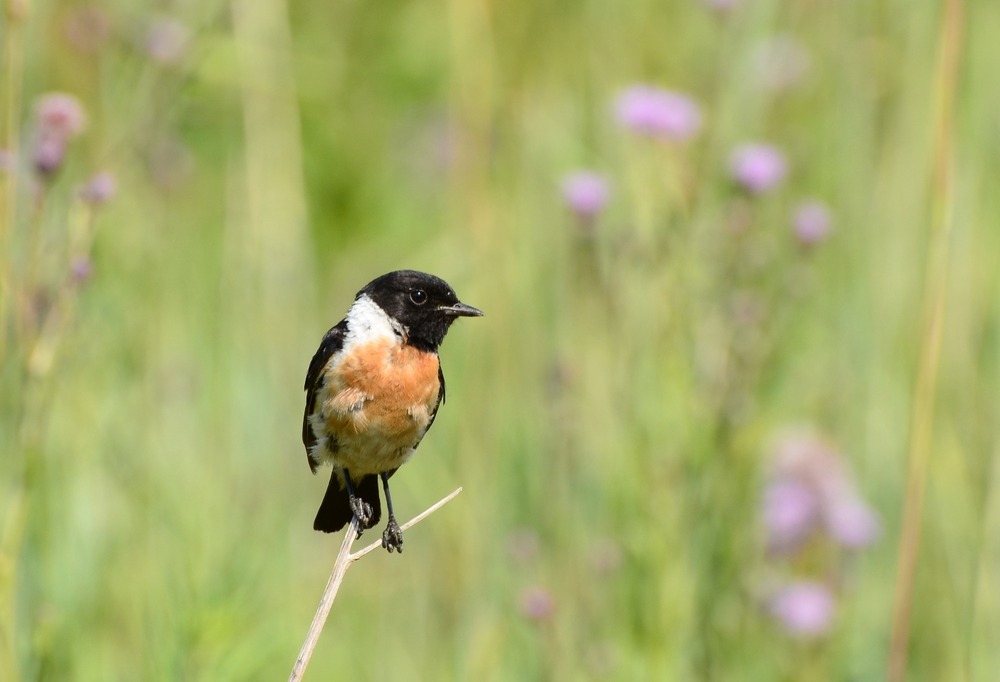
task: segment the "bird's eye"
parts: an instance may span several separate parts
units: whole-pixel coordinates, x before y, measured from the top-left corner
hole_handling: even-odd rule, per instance
[[[412,302],[417,305],[423,305],[427,300],[427,295],[425,291],[417,289],[410,291],[409,297]]]

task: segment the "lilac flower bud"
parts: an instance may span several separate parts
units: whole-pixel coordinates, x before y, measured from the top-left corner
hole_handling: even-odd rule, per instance
[[[689,97],[683,94],[646,85],[635,85],[622,92],[616,99],[615,106],[617,117],[621,124],[634,132],[657,138],[679,141],[692,137],[701,128],[701,113],[697,104]]]
[[[171,65],[180,62],[186,54],[190,41],[190,32],[185,25],[173,19],[164,18],[156,21],[151,25],[146,35],[145,48],[147,53],[153,61],[166,65]]]
[[[68,142],[86,127],[86,118],[81,105],[75,97],[62,93],[50,93],[40,97],[36,104],[36,122],[37,128],[32,156],[34,166],[43,179],[55,174],[64,162]]]
[[[90,54],[98,52],[108,41],[111,36],[112,27],[110,18],[106,12],[97,6],[85,6],[71,10],[66,16],[63,27],[63,32],[68,44],[81,53]]]
[[[55,174],[62,165],[65,157],[67,146],[66,138],[62,135],[50,134],[42,134],[36,142],[33,152],[33,165],[40,175],[47,178]]]
[[[84,256],[80,256],[73,259],[70,273],[73,281],[78,284],[82,284],[88,280],[92,274],[93,268],[91,260]]]
[[[773,550],[788,551],[796,549],[821,523],[830,539],[848,549],[859,549],[871,545],[880,535],[881,525],[877,514],[862,498],[850,469],[843,457],[830,443],[808,431],[788,432],[778,441],[763,499],[763,521],[768,533],[768,545]]]
[[[831,229],[832,219],[830,211],[822,202],[812,200],[801,203],[796,207],[793,217],[793,230],[800,243],[807,246],[812,246],[826,239]]]
[[[787,173],[787,162],[783,153],[772,145],[757,143],[747,143],[736,148],[730,158],[729,165],[730,173],[733,179],[746,190],[754,194],[762,193],[774,188],[783,181]]]
[[[530,620],[537,621],[541,621],[549,619],[555,611],[555,602],[550,592],[545,588],[538,586],[533,586],[522,591],[519,600],[521,613]]]
[[[767,536],[767,545],[770,550],[776,552],[792,551],[808,538],[816,527],[820,514],[820,501],[815,490],[799,481],[785,479],[772,481],[765,490],[763,505],[763,520]]]
[[[609,184],[603,175],[588,171],[579,171],[570,174],[563,179],[562,187],[563,197],[567,205],[573,213],[583,218],[593,218],[602,211],[609,198]]]
[[[86,116],[80,103],[74,96],[63,93],[50,93],[41,97],[36,104],[36,117],[39,130],[45,135],[59,136],[68,140],[82,132],[86,126]]]
[[[881,525],[877,516],[870,506],[854,494],[849,494],[831,502],[826,510],[825,519],[827,529],[833,539],[847,549],[861,549],[874,543],[881,534]]]
[[[105,172],[101,172],[92,177],[80,190],[80,197],[82,201],[94,206],[99,206],[104,204],[111,200],[117,192],[117,184],[115,178],[111,173]]]
[[[740,4],[741,0],[703,0],[708,7],[721,13],[727,12],[731,10],[739,4]]]
[[[835,600],[829,589],[821,583],[806,581],[799,581],[787,585],[771,598],[770,612],[783,626],[790,635],[800,638],[814,638],[822,635],[828,631],[832,623],[835,609]]]

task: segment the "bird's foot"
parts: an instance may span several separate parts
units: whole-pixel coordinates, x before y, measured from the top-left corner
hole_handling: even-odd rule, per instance
[[[351,509],[358,522],[358,537],[360,537],[363,531],[371,527],[373,512],[371,505],[367,503],[359,497],[355,496],[351,496],[349,501]]]
[[[403,551],[403,538],[402,531],[394,516],[390,516],[387,526],[383,533],[382,540],[382,547],[386,549],[389,553],[396,551],[400,553]]]

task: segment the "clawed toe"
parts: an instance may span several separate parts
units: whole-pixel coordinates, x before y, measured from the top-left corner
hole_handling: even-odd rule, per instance
[[[353,513],[357,519],[359,528],[358,533],[359,538],[362,531],[370,527],[373,515],[372,506],[359,497],[350,497],[350,506]]]
[[[382,545],[390,554],[394,551],[401,553],[403,549],[403,537],[401,529],[394,517],[390,517],[388,524],[383,533],[382,540]]]

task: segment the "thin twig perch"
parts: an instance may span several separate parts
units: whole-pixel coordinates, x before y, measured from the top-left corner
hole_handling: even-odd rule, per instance
[[[320,636],[341,583],[349,567],[355,562],[382,545],[380,539],[352,554],[350,550],[357,537],[358,526],[356,517],[352,519],[346,533],[318,607],[289,678],[289,682],[296,682],[301,680]],[[459,487],[451,493],[401,526],[403,532],[418,523],[453,499],[463,490]]]

